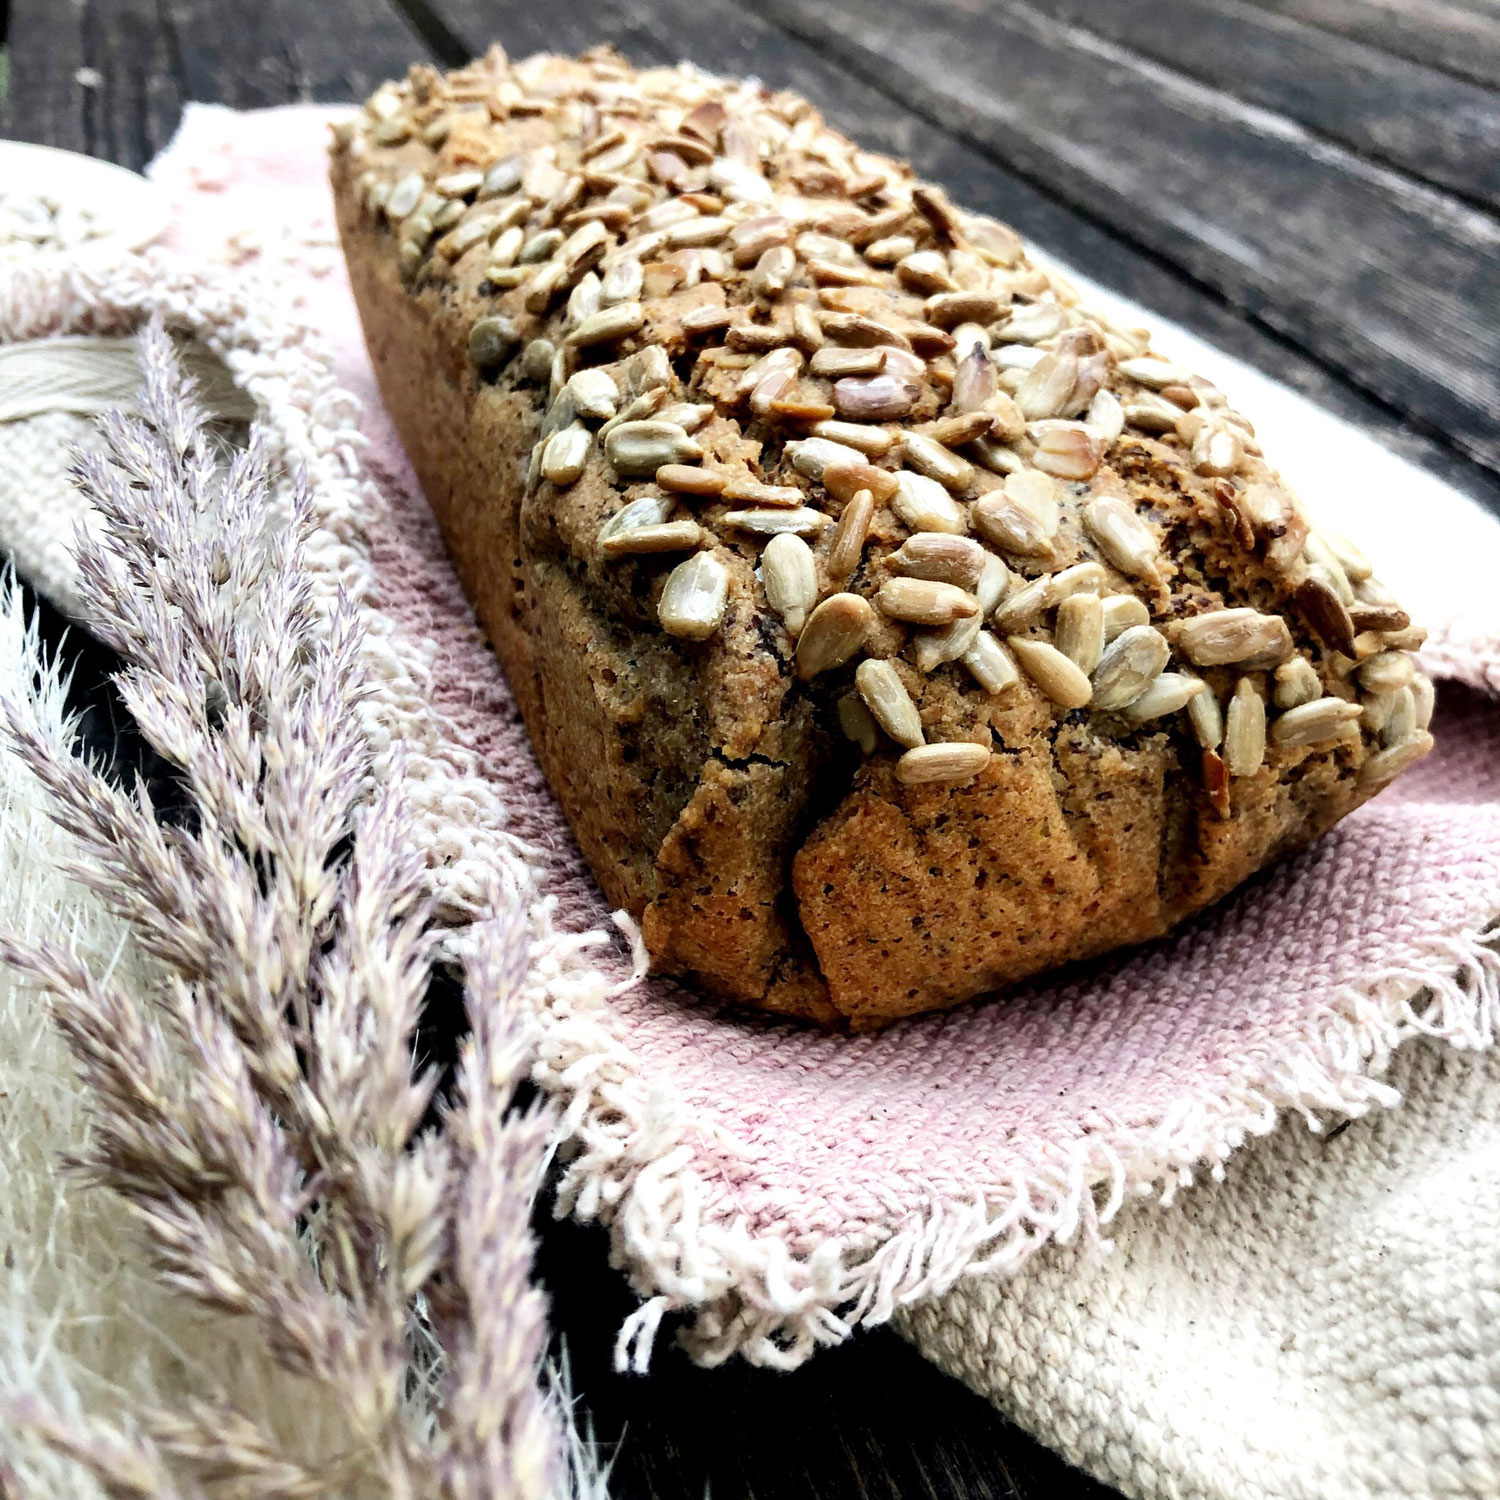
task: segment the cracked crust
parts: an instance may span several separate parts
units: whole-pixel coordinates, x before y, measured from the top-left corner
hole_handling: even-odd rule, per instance
[[[654,966],[739,1002],[856,1030],[959,1002],[1043,970],[1159,936],[1269,862],[1304,845],[1380,787],[1380,730],[1270,748],[1234,777],[1181,711],[1135,724],[1123,713],[1064,708],[1025,675],[1001,693],[983,692],[958,660],[919,670],[912,626],[880,615],[861,652],[891,661],[918,711],[927,744],[982,743],[994,753],[966,784],[905,785],[900,749],[878,735],[866,757],[843,734],[856,661],[801,681],[793,667],[794,638],[769,605],[757,569],[763,543],[724,524],[733,503],[709,495],[689,509],[729,579],[722,619],[701,642],[662,632],[656,610],[673,557],[600,558],[599,533],[625,502],[659,490],[613,473],[594,443],[576,481],[528,482],[549,393],[514,352],[491,368],[471,359],[471,331],[497,310],[527,339],[560,339],[569,325],[561,308],[527,311],[525,284],[506,291],[485,279],[485,249],[403,267],[394,236],[368,204],[370,181],[455,170],[452,132],[437,150],[408,138],[382,144],[365,134],[340,137],[332,168],[345,255],[380,387],[474,606],[500,657],[542,765],[608,899],[639,917]],[[1367,706],[1390,698],[1361,691],[1358,663],[1389,648],[1391,638],[1345,639],[1301,548],[1305,525],[1264,464],[1250,441],[1228,480],[1190,422],[1180,435],[1126,424],[1086,482],[1061,484],[1058,523],[1044,560],[999,550],[1015,576],[1009,602],[1034,578],[1090,562],[1101,594],[1136,596],[1176,651],[1182,622],[1229,606],[1285,618],[1295,656],[1311,664],[1318,692]],[[672,400],[715,404],[695,436],[706,465],[806,491],[806,503],[836,520],[845,505],[790,462],[783,444],[808,430],[744,414],[722,324],[707,345],[683,329],[696,309],[760,305],[743,269],[646,298],[642,326],[615,344],[574,355],[574,366],[613,369],[623,387],[626,355],[656,345],[672,357]],[[568,144],[565,128],[544,110],[517,113],[461,138],[477,164]],[[1091,498],[1122,495],[1161,553],[1146,576],[1128,576],[1088,518]],[[911,528],[879,503],[850,589],[875,601]],[[952,390],[954,361],[939,347],[909,413],[889,433],[941,421]],[[834,335],[861,338],[835,322],[850,305],[877,312],[906,295],[889,271],[821,306]],[[1260,703],[1278,701],[1272,667],[1197,666],[1219,705],[1246,679]],[[559,97],[587,86],[590,64],[547,59],[525,65]],[[1032,464],[1064,423],[1011,435],[1014,468]],[[1068,309],[1042,279],[1009,310],[1013,320]],[[435,76],[416,74],[408,95],[430,114],[445,103]],[[965,504],[1001,488],[1005,476],[975,462]],[[1013,637],[1053,642],[1045,610],[1008,626]],[[1145,404],[1149,386],[1120,375],[1111,349],[1109,388]],[[832,526],[814,541],[819,592],[826,597]],[[722,95],[729,86],[681,73],[690,92]],[[803,378],[803,400],[831,389]],[[900,448],[870,462],[899,469]],[[892,214],[875,194],[861,211]],[[607,61],[606,79],[636,76]]]

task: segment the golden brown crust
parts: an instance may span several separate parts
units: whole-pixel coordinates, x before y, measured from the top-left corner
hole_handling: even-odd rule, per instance
[[[998,225],[957,211],[898,164],[854,150],[799,100],[678,70],[637,73],[606,53],[509,65],[497,54],[445,80],[425,68],[380,91],[334,147],[333,177],[346,258],[382,391],[474,605],[504,665],[543,767],[608,898],[639,916],[654,965],[740,1002],[858,1029],[959,1001],[1062,963],[1154,937],[1330,825],[1426,749],[1430,691],[1405,654],[1420,638],[1347,543],[1314,534],[1221,394],[1152,354],[1145,335],[1091,316]],[[806,540],[767,541],[790,513]]]

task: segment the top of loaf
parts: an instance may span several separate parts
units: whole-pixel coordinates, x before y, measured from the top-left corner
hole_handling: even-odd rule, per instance
[[[1076,291],[997,220],[959,210],[901,163],[850,144],[801,97],[680,67],[634,70],[609,50],[511,63],[498,50],[446,77],[425,66],[381,87],[336,137],[369,223],[392,233],[402,275],[415,290],[451,286],[475,304],[468,354],[480,377],[529,383],[544,409],[525,482],[529,494],[603,482],[612,502],[569,542],[593,570],[643,570],[652,616],[688,652],[704,650],[731,622],[771,643],[789,691],[834,672],[849,690],[829,698],[841,730],[868,756],[892,756],[902,784],[959,783],[976,776],[994,750],[1001,712],[1036,722],[1084,712],[1102,737],[1176,726],[1200,758],[1204,794],[1227,815],[1231,781],[1316,747],[1338,746],[1363,785],[1379,785],[1427,751],[1432,692],[1410,656],[1423,639],[1351,542],[1310,529],[1299,503],[1265,461],[1251,425],[1212,384],[1152,351],[1148,333],[1084,309]]]

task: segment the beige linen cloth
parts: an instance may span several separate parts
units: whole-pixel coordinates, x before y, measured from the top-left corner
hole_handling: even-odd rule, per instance
[[[950,1292],[897,1314],[899,1328],[924,1351],[1066,1457],[1135,1496],[1323,1500],[1385,1496],[1500,1496],[1500,1260],[1500,1066],[1488,1054],[1417,1042],[1398,1055],[1375,1101],[1405,1106],[1355,1121],[1335,1136],[1330,1114],[1317,1135],[1295,1120],[1230,1159],[1219,1182],[1181,1183],[1173,1212],[1137,1203],[1109,1224],[1107,1246],[1087,1237],[1037,1251],[1014,1277],[964,1276]],[[1092,302],[1155,327],[1161,344],[1232,392],[1324,523],[1357,536],[1382,575],[1418,618],[1445,619],[1444,643],[1470,663],[1500,662],[1500,607],[1491,584],[1500,569],[1500,527],[1469,501],[1278,385],[1161,320],[1086,286]],[[28,575],[68,607],[67,543],[76,517],[66,500],[61,460],[40,457],[35,438],[76,433],[85,418],[74,415],[0,421],[0,539]],[[223,111],[191,110],[163,175],[203,187],[231,127]],[[293,222],[253,226],[266,257],[328,256],[325,226]],[[1500,670],[1469,668],[1476,687],[1500,690]],[[1470,1042],[1490,1041],[1487,1010]],[[260,258],[247,225],[243,253]]]

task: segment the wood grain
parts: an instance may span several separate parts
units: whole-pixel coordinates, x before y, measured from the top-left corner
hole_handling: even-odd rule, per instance
[[[1054,20],[1023,0],[908,0],[897,16],[878,0],[761,0],[761,13],[871,80],[905,106],[972,140],[1006,164],[1108,223],[1431,430],[1444,434],[1486,465],[1500,468],[1500,322],[1492,314],[1500,288],[1500,221],[1307,134],[1291,121],[1259,111],[1083,30]]]
[[[1500,206],[1500,93],[1368,45],[1236,0],[1032,0],[1038,11],[1116,42],[1239,99],[1276,112],[1338,142],[1355,153],[1384,163],[1491,208]]]
[[[1296,19],[1338,35],[1366,42],[1393,55],[1441,68],[1461,78],[1500,88],[1500,14],[1479,0],[1370,0],[1254,0],[1262,8]]]

